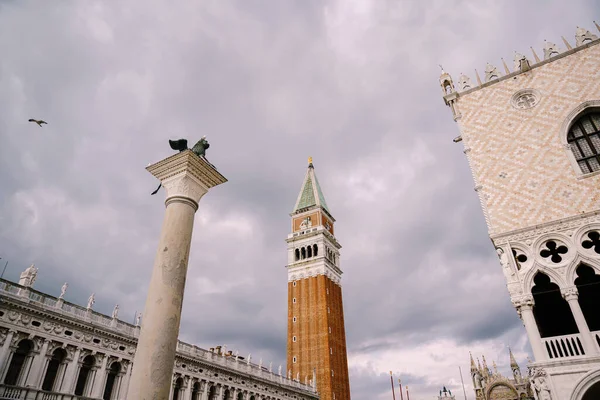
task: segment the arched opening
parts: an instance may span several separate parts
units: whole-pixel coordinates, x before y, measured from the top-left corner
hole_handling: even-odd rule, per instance
[[[24,366],[27,359],[30,355],[34,347],[33,341],[27,339],[21,341],[18,345],[16,350],[13,355],[10,363],[8,369],[4,382],[7,385],[18,385],[20,380],[23,373]]]
[[[113,362],[110,367],[107,376],[103,397],[103,400],[110,400],[113,395],[113,390],[118,376],[121,371],[121,366],[120,362]]]
[[[176,381],[174,386],[173,389],[173,395],[172,400],[180,400],[180,393],[183,387],[183,380],[180,376]]]
[[[237,400],[244,400],[244,396],[243,392],[239,392],[237,398]]]
[[[227,389],[224,391],[223,400],[231,400],[231,394],[229,389]]]
[[[532,289],[532,294],[534,298],[534,303],[533,312],[540,334],[542,338],[566,335],[579,333],[576,323],[569,306],[566,300],[562,297],[558,285],[552,282],[548,276],[540,272],[538,272],[534,279],[535,286]]]
[[[308,258],[312,257],[312,246],[308,246],[307,249],[307,256]]]
[[[598,307],[600,304],[600,276],[596,274],[593,268],[582,264],[576,270],[577,277],[574,282],[578,289],[579,294],[578,299],[582,312],[585,318],[590,331],[596,331],[600,330],[600,315],[598,312]]]
[[[300,258],[300,251],[299,249],[295,249],[295,261],[298,261]]]
[[[83,396],[85,391],[88,383],[88,378],[93,367],[95,363],[95,358],[91,355],[86,356],[81,364],[77,381],[75,389],[75,395]]]
[[[487,398],[490,400],[519,400],[518,394],[515,390],[507,385],[500,384],[495,386],[490,390]]]
[[[303,247],[301,250],[301,258],[304,259],[306,258],[306,249]]]
[[[315,257],[318,256],[318,246],[319,245],[315,244],[313,246],[313,254]]]
[[[250,400],[256,400],[255,396],[253,394],[251,397],[250,395]]]
[[[585,393],[582,398],[582,400],[595,400],[600,399],[600,381],[595,383],[585,392]]]
[[[194,400],[200,400],[200,384],[199,382],[195,382],[192,388],[192,394],[191,399]]]
[[[596,109],[591,111],[585,112],[572,123],[569,129],[567,137],[567,141],[570,146],[577,163],[584,174],[590,173],[600,170],[600,112]]]
[[[65,350],[61,348],[56,348],[52,354],[52,358],[50,359],[42,385],[42,390],[51,391],[53,390],[56,383],[56,380],[59,370],[64,363],[67,354]]]

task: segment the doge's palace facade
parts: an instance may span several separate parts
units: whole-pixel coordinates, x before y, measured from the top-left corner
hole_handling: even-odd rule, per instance
[[[63,301],[64,290],[59,298],[32,289],[36,271],[32,266],[21,275],[20,284],[0,279],[0,399],[33,399],[54,400],[87,399],[122,400],[126,397],[140,327],[118,320],[118,308],[109,316],[93,311],[93,296],[86,307]],[[169,400],[284,400],[288,399],[305,400],[318,399],[313,382],[299,382],[282,375],[281,367],[277,370],[253,362],[219,346],[207,350],[179,341],[177,351]]]
[[[563,38],[560,46],[546,41],[541,58],[533,49],[533,60],[517,53],[511,70],[505,62],[501,68],[488,64],[482,79],[476,72],[476,83],[463,74],[455,86],[450,74],[443,71],[440,80],[444,99],[460,129],[460,135],[453,141],[462,142],[492,241],[498,254],[511,300],[525,327],[535,360],[529,367],[529,377],[536,400],[590,400],[600,398],[600,49],[598,36],[587,29],[577,28],[574,41]]]

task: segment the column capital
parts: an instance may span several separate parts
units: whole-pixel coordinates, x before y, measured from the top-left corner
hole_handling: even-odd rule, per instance
[[[561,290],[561,294],[565,300],[569,301],[578,299],[578,290],[576,286],[570,286],[572,287],[562,288]]]
[[[520,296],[513,299],[512,298],[512,303],[519,313],[524,310],[530,310],[533,308],[534,304],[534,299],[532,295],[523,295],[525,296]]]
[[[151,165],[146,168],[153,176],[160,180],[167,193],[167,202],[173,198],[178,198],[189,199],[197,204],[205,193],[211,188],[220,184],[227,182],[227,179],[222,175],[210,164],[190,150],[186,150]]]

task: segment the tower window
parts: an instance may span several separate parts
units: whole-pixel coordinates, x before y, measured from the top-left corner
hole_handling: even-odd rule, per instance
[[[295,321],[296,323],[297,319],[294,315],[293,320],[294,323]]]
[[[300,258],[300,251],[299,249],[295,249],[295,261],[298,261]]]
[[[326,288],[326,294],[329,295],[329,288]]]
[[[334,372],[332,369],[331,372],[332,378],[334,376]]]
[[[301,250],[301,258],[304,259],[306,258],[306,248],[303,247]]]
[[[293,298],[293,303],[296,303],[296,298]]]
[[[318,248],[317,244],[314,244],[313,247],[313,255],[316,257],[318,254]]]
[[[331,331],[331,327],[329,327],[329,333],[333,332]]]
[[[296,287],[297,284],[295,280],[293,283],[293,287]]]
[[[297,340],[296,336],[293,336],[293,342],[296,342]]]
[[[591,113],[585,114],[577,119],[572,125],[568,133],[567,140],[578,164],[582,172],[585,174],[600,170],[600,112],[596,111]]]
[[[293,363],[296,363],[297,361],[297,359],[295,355],[293,358]]]
[[[312,257],[312,246],[309,245],[307,248],[307,256],[308,258]]]
[[[334,354],[332,352],[332,348],[330,348],[330,355]]]
[[[329,315],[330,313],[330,309],[328,306],[327,311]]]

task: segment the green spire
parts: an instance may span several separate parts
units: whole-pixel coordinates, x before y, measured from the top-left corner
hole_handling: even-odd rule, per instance
[[[300,193],[292,213],[296,213],[300,210],[306,209],[312,207],[322,207],[329,215],[330,213],[326,201],[316,176],[312,162],[312,158],[309,158],[309,164]]]

